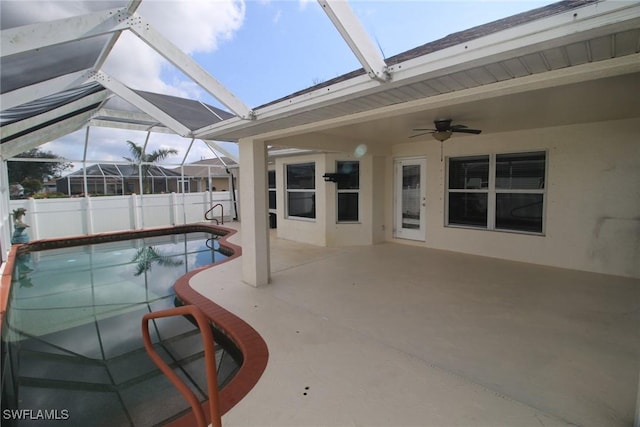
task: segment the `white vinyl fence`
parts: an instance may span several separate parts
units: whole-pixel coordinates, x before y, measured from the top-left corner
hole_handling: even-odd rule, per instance
[[[213,218],[220,220],[223,210],[225,222],[237,217],[231,196],[232,192],[173,193],[165,194],[67,198],[11,200],[9,204],[10,212],[18,208],[25,208],[27,212],[24,221],[29,225],[28,232],[31,241],[41,239],[65,237],[107,232],[133,230],[200,222],[205,221],[205,213],[215,205],[222,204],[212,211]]]

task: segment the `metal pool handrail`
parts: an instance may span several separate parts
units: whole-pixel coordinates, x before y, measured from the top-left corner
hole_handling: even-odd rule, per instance
[[[216,224],[224,224],[224,206],[220,203],[218,203],[214,205],[204,214],[206,220],[212,220],[216,221]],[[213,218],[213,214],[209,218],[208,214],[212,213],[213,209],[214,209],[219,206],[220,206],[221,210],[221,214],[220,221],[216,220],[218,219]]]
[[[194,305],[188,305],[150,313],[142,317],[142,330],[144,345],[149,357],[168,378],[189,403],[193,411],[198,427],[205,427],[209,425],[201,405],[197,397],[160,356],[154,349],[150,336],[148,324],[148,320],[181,315],[191,315],[195,319],[202,336],[204,347],[208,394],[211,423],[212,427],[222,427],[219,400],[219,392],[217,384],[217,375],[215,361],[215,350],[213,336],[209,322],[202,312]]]

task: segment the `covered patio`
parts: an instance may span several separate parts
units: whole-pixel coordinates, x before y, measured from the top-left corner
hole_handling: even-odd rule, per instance
[[[248,107],[136,13],[140,1],[124,2],[121,8],[3,30],[3,80],[17,79],[2,95],[4,112],[19,119],[2,124],[0,194],[9,186],[5,163],[23,151],[87,126],[108,126],[181,135],[189,147],[198,139],[225,155],[216,141],[238,142],[241,233],[232,238],[242,247],[242,257],[193,276],[190,286],[251,324],[269,346],[269,366],[251,392],[223,417],[224,426],[371,426],[564,426],[640,426],[638,383],[640,363],[640,217],[638,130],[640,126],[640,5],[636,2],[594,1],[560,2],[443,37],[389,58],[383,58],[345,1],[317,0],[363,67],[258,107]],[[229,110],[127,87],[101,69],[111,49],[123,31],[132,31]],[[81,56],[56,76],[39,62],[43,55],[62,46]],[[269,230],[269,173],[274,170],[278,230]],[[10,236],[8,197],[0,198],[0,235],[6,246]],[[268,163],[269,146],[303,151]],[[335,177],[350,166],[353,179],[345,189]],[[97,42],[82,51],[72,49],[92,38]],[[347,219],[340,217],[341,201],[346,201]],[[128,110],[116,109],[116,100],[126,101]],[[413,212],[403,198],[410,191]],[[46,112],[33,108],[44,101]]]
[[[269,344],[269,366],[253,390],[222,419],[225,426],[271,425],[276,426],[352,425],[407,426],[565,426],[628,426],[633,424],[640,353],[639,319],[640,289],[635,279],[535,265],[391,243],[357,247],[325,248],[276,238],[271,231],[271,285],[255,289],[241,282],[241,258],[197,274],[190,282],[192,287],[249,322]],[[231,240],[241,241],[238,233]]]

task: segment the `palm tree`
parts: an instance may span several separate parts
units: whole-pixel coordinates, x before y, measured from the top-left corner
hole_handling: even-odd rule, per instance
[[[127,143],[132,154],[133,158],[124,157],[124,159],[135,165],[140,165],[142,177],[144,184],[143,195],[145,192],[149,194],[149,183],[147,178],[150,174],[151,165],[166,158],[170,155],[177,155],[178,151],[172,148],[168,149],[162,149],[156,150],[150,153],[144,153],[144,147],[141,146],[127,139]]]

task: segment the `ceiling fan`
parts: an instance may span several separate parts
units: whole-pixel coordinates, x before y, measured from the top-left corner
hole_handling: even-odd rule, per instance
[[[471,129],[464,125],[451,125],[452,119],[435,119],[434,124],[435,128],[421,128],[413,129],[413,131],[422,132],[422,133],[415,135],[409,137],[412,138],[427,134],[431,134],[438,141],[442,142],[450,138],[453,132],[475,134],[480,134],[482,130],[475,129]]]

